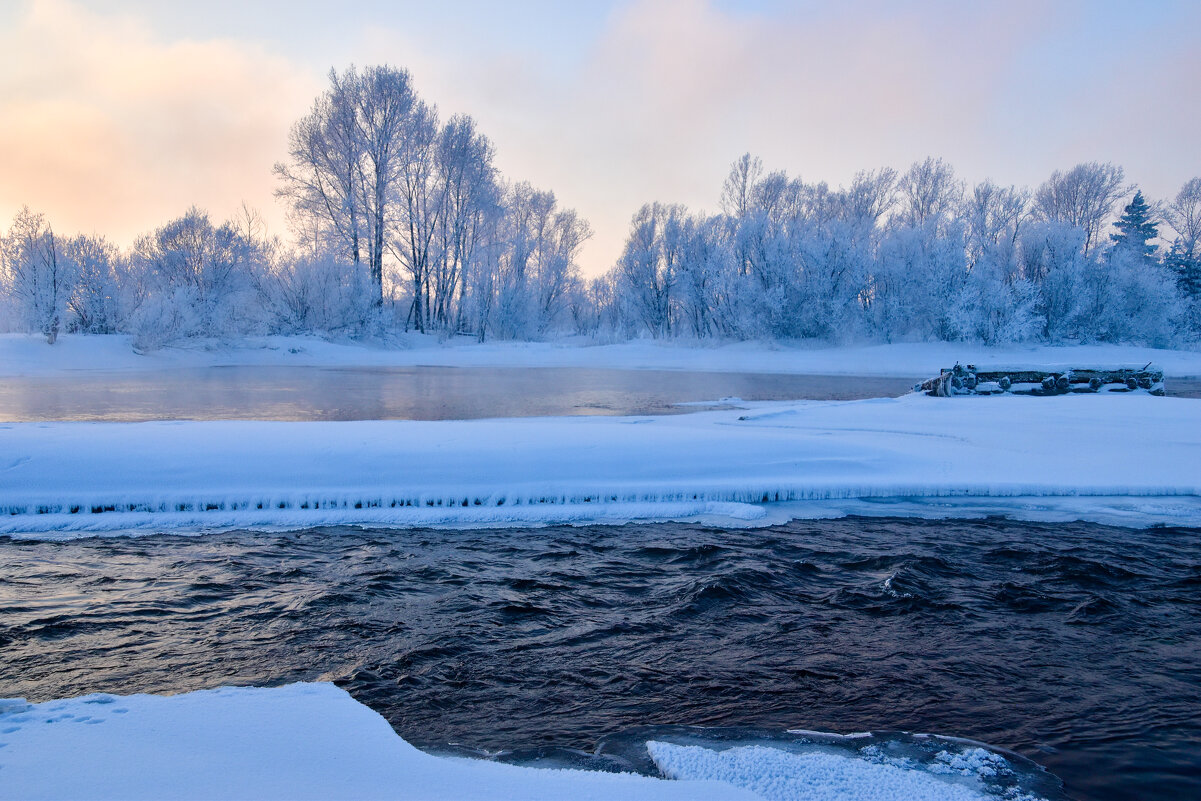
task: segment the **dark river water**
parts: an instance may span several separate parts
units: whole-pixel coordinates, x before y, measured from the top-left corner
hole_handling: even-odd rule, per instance
[[[901,730],[967,737],[1024,754],[1062,779],[1069,797],[1092,800],[1201,798],[1201,529],[1126,530],[1095,525],[849,518],[735,532],[685,524],[453,531],[336,528],[283,533],[243,532],[44,543],[0,539],[0,695],[42,700],[91,692],[171,692],[218,686],[332,679],[385,716],[405,739],[432,750],[505,750],[516,761],[558,755],[587,763],[585,752],[635,726],[674,724],[830,731]]]

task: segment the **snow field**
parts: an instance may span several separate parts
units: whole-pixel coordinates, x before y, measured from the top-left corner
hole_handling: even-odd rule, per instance
[[[1201,495],[1201,402],[1143,396],[994,397],[939,399],[911,394],[900,399],[753,404],[751,410],[727,410],[668,417],[515,419],[463,421],[274,422],[30,423],[0,424],[0,534],[138,529],[358,523],[396,525],[483,525],[709,517],[748,521],[774,516],[790,501],[853,511],[867,501],[941,499],[953,504],[1008,499],[1028,516],[1058,519],[1057,497],[1072,510],[1093,496],[1137,525],[1191,516]]]

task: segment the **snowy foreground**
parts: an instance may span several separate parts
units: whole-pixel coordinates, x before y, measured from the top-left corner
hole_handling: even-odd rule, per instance
[[[545,343],[493,342],[482,344],[462,337],[441,344],[435,337],[412,334],[388,347],[359,344],[336,344],[312,337],[268,337],[245,340],[234,345],[199,341],[142,354],[135,353],[127,335],[65,335],[52,347],[41,337],[0,333],[0,376],[67,376],[81,370],[128,371],[250,365],[312,367],[576,367],[618,369],[662,369],[699,371],[928,378],[957,362],[997,366],[1062,365],[1080,367],[1092,364],[1141,366],[1154,361],[1169,378],[1201,377],[1201,350],[1168,350],[1122,345],[1056,346],[1034,345],[999,348],[944,342],[834,347],[811,347],[753,342],[720,345],[643,340],[598,346],[579,340]]]
[[[1088,519],[1132,525],[1201,523],[1201,401],[1135,395],[937,399],[914,394],[896,399],[748,404],[749,408],[664,417],[584,417],[457,421],[280,422],[22,423],[0,425],[0,533],[56,538],[111,531],[343,524],[424,525],[479,525],[677,519],[753,524],[793,517],[828,517],[856,513],[938,516],[1001,513],[1039,519]]]
[[[223,688],[169,697],[93,695],[32,705],[16,699],[0,702],[0,799],[281,799],[411,799],[459,801],[474,799],[613,799],[620,801],[651,799],[806,801],[980,801],[988,796],[981,780],[1005,769],[1005,760],[977,749],[952,753],[928,767],[819,752],[798,754],[756,745],[719,750],[651,741],[647,749],[668,780],[625,774],[519,767],[478,760],[426,755],[397,736],[383,718],[331,684],[295,684],[279,688]]]

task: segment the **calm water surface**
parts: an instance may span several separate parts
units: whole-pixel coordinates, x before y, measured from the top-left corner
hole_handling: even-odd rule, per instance
[[[174,692],[223,685],[332,679],[385,716],[404,738],[430,749],[504,750],[516,761],[554,754],[604,761],[580,754],[636,725],[673,724],[838,731],[909,730],[964,736],[1016,751],[1053,771],[1074,799],[1201,799],[1201,529],[1130,530],[1083,524],[845,519],[738,532],[683,524],[480,531],[317,529],[283,534],[247,532],[47,543],[0,540],[0,695],[41,700],[90,692]]]
[[[482,367],[338,368],[271,366],[240,366],[134,372],[81,371],[70,376],[5,378],[0,384],[0,422],[37,421],[136,421],[168,419],[338,420],[410,419],[429,420],[543,416],[680,414],[703,407],[677,405],[734,398],[750,401],[795,400],[846,400],[903,395],[922,377],[904,378],[572,368],[486,368]],[[1201,379],[1176,379],[1167,381],[1168,395],[1201,398]]]
[[[458,368],[436,367],[388,368],[334,368],[255,366],[131,372],[84,371],[68,376],[43,378],[19,377],[0,381],[0,422],[65,420],[130,421],[169,419],[354,420],[395,419],[431,420],[538,416],[675,414],[697,409],[676,404],[735,397],[750,401],[805,399],[839,400],[902,395],[919,379],[574,368]]]

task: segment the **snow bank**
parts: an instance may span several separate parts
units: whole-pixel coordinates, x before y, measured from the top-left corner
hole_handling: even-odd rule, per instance
[[[1201,491],[1201,402],[1144,396],[995,397],[942,399],[911,395],[896,399],[772,404],[670,417],[291,423],[264,422],[30,423],[0,424],[0,534],[156,528],[334,524],[453,525],[711,517],[756,520],[779,513],[781,502],[837,503],[925,499],[1018,499],[1030,515],[1041,510],[1055,519],[1057,497],[1078,509],[1083,498],[1143,500],[1124,509],[1131,523],[1163,522],[1155,510],[1201,522],[1195,514]]]
[[[660,800],[785,801],[976,801],[996,797],[982,781],[1010,769],[1004,758],[980,748],[940,753],[931,764],[882,757],[869,748],[857,756],[820,748],[800,753],[762,745],[738,746],[723,750],[661,742],[647,742],[647,751],[667,779],[589,771],[522,767],[472,759],[437,757],[421,752],[396,735],[383,718],[329,683],[299,684],[275,688],[223,688],[171,696],[98,694],[32,705],[20,699],[0,700],[0,799],[126,799],[421,799],[425,801],[487,799]]]
[[[628,774],[525,768],[483,761],[434,757],[418,750],[396,735],[383,718],[331,684],[295,684],[279,688],[223,688],[168,697],[94,695],[30,705],[16,699],[0,702],[0,799],[31,801],[42,799],[291,799],[411,799],[459,801],[474,799],[612,799],[619,801],[642,799],[757,799],[753,792],[711,780],[668,781]]]
[[[920,769],[906,769],[890,764],[877,763],[830,753],[795,753],[763,746],[741,746],[718,751],[698,746],[649,741],[647,748],[653,760],[666,777],[679,780],[712,780],[751,790],[767,801],[983,801],[991,796],[965,783],[954,783]],[[972,775],[970,771],[962,771],[963,776]]]
[[[1201,351],[1169,350],[1117,345],[990,347],[960,343],[911,343],[846,347],[811,347],[752,342],[727,344],[638,341],[607,345],[591,345],[577,341],[550,343],[479,343],[459,338],[443,344],[432,337],[412,334],[391,348],[358,344],[335,344],[311,337],[265,337],[234,344],[197,342],[187,347],[168,348],[143,355],[135,354],[127,336],[64,335],[53,347],[37,336],[0,334],[0,376],[68,375],[77,370],[146,370],[229,365],[265,365],[373,367],[447,366],[452,367],[575,367],[878,376],[927,378],[958,361],[965,364],[1037,366],[1099,364],[1161,365],[1168,377],[1201,377]]]

